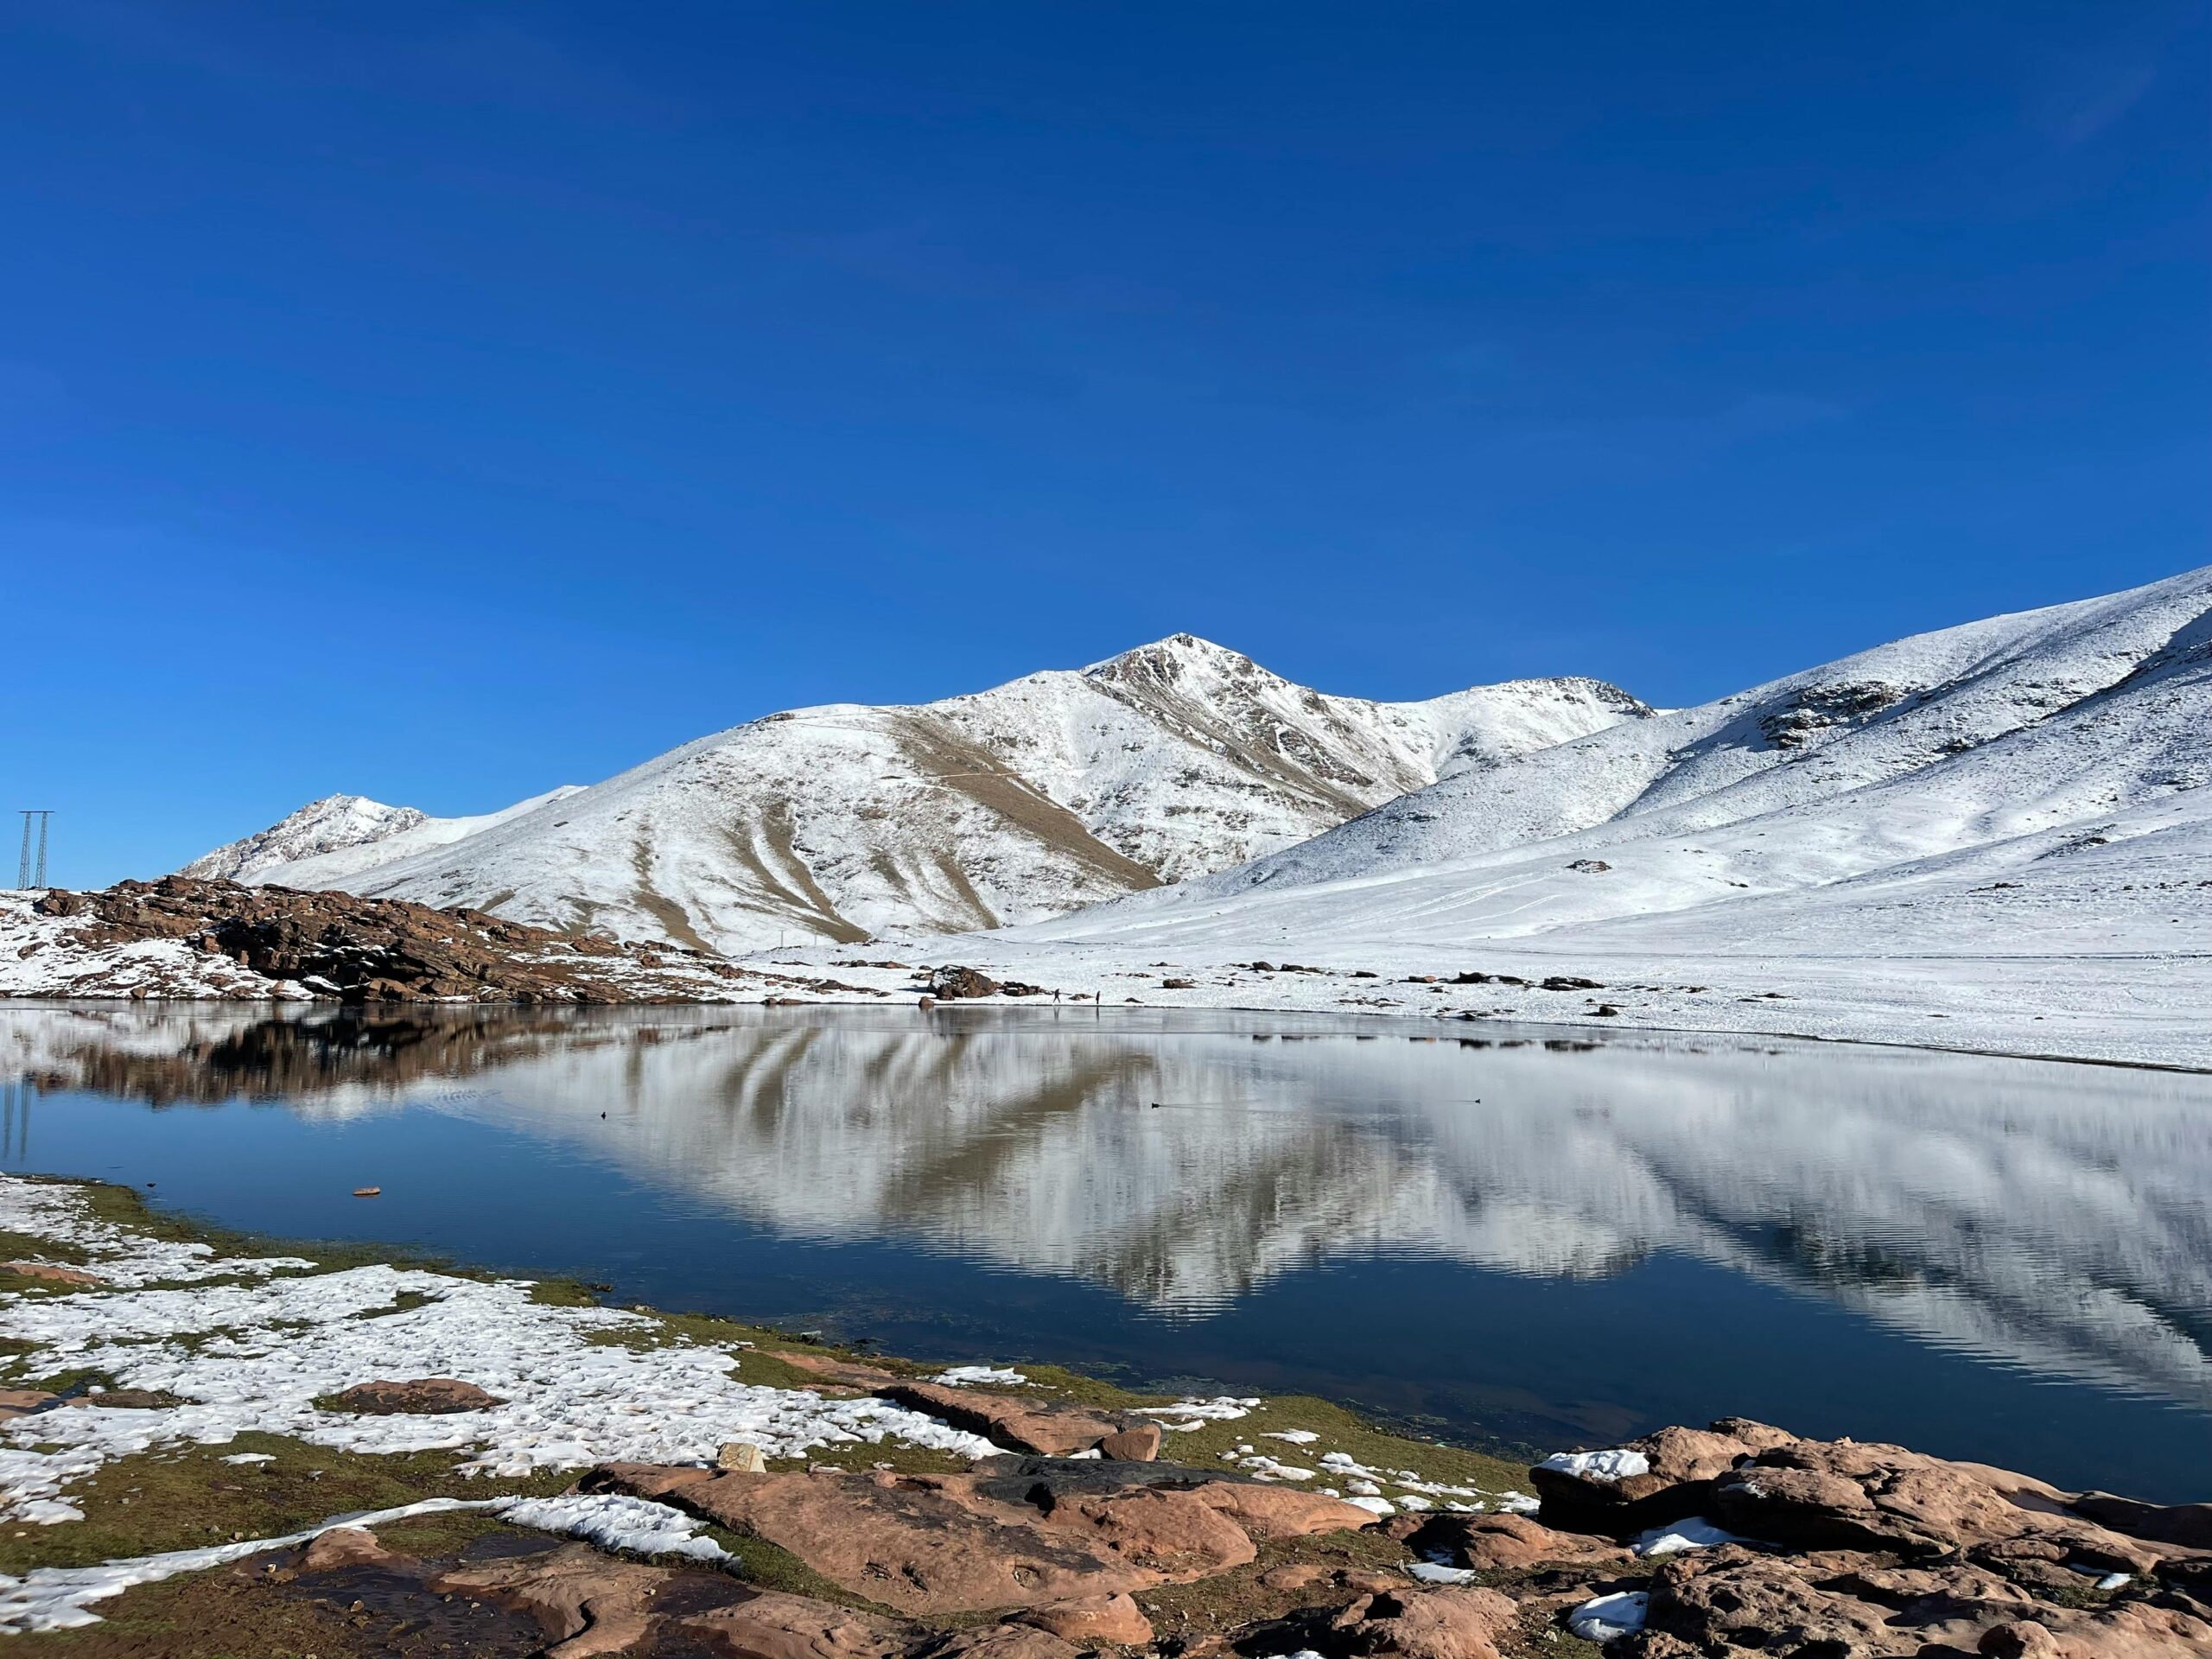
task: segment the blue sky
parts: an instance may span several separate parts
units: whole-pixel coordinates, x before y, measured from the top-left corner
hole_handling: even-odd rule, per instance
[[[1261,3],[194,6],[72,0],[9,5],[0,73],[0,539],[12,645],[0,806],[54,806],[56,879],[84,885],[160,869],[337,789],[456,813],[601,777],[700,733],[805,702],[922,700],[1190,628],[1323,689],[1395,698],[1527,673],[1594,673],[1663,703],[1695,701],[1907,632],[2131,585],[2206,562],[2209,7],[2202,3],[1522,6]]]

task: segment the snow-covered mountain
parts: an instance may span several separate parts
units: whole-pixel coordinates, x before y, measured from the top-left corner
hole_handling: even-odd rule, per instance
[[[1580,949],[1705,953],[2068,952],[2202,950],[2212,877],[2212,567],[2127,592],[1916,636],[1702,705],[1611,727],[1475,771],[1458,771],[1300,844],[1238,868],[1029,929],[1019,936],[1185,954],[1279,940],[1455,944],[1474,939],[1573,940]]]
[[[439,818],[411,807],[391,806],[355,795],[340,793],[312,802],[270,828],[215,849],[184,866],[180,874],[198,878],[253,881],[278,868],[318,879],[291,880],[290,885],[311,888],[334,887],[339,878],[450,843],[577,791],[577,786],[566,785],[493,814]]]
[[[1616,687],[1578,677],[1517,681],[1402,704],[1328,696],[1288,682],[1225,648],[1181,633],[1078,671],[1043,671],[982,693],[908,708],[839,704],[781,713],[700,740],[589,789],[559,791],[482,818],[442,819],[339,796],[194,862],[188,873],[480,907],[518,920],[734,950],[814,939],[853,942],[891,931],[957,931],[1036,918],[1274,854],[1409,790],[1477,772],[1651,711]]]

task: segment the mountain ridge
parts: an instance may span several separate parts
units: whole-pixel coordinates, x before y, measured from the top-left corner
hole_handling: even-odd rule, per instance
[[[1268,927],[1313,937],[1519,938],[1557,931],[1661,943],[1694,923],[1701,948],[1720,948],[1752,902],[1821,908],[1839,927],[1851,882],[2040,881],[2020,875],[2074,845],[2092,849],[2155,834],[2164,863],[2212,831],[2212,566],[2129,591],[1912,635],[1696,706],[1610,727],[1408,792],[1297,846],[1177,888],[1022,930],[1039,938],[1192,942]],[[2123,934],[2141,886],[2116,880],[2107,907]]]
[[[1580,677],[1508,682],[1403,704],[1332,696],[1284,680],[1239,652],[1179,633],[1077,670],[1046,670],[986,690],[914,705],[829,704],[777,712],[688,743],[588,789],[564,788],[479,817],[442,819],[351,797],[325,798],[270,829],[202,855],[185,873],[479,907],[517,920],[735,951],[813,938],[849,944],[887,933],[963,931],[1030,919],[1227,867],[1288,846],[1405,791],[1650,711],[1619,688]]]

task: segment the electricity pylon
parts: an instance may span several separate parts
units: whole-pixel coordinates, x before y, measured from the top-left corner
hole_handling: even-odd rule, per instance
[[[46,888],[47,884],[47,863],[48,840],[48,826],[52,812],[49,809],[22,809],[24,823],[17,888],[24,890]],[[33,817],[38,819],[35,862],[33,849]]]

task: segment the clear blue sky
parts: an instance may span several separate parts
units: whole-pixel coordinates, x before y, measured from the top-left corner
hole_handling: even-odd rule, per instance
[[[2206,562],[2211,16],[2207,3],[1393,5],[1267,3],[265,5],[58,0],[0,6],[0,535],[10,645],[0,807],[55,806],[56,877],[81,885],[156,871],[338,789],[455,813],[607,775],[679,741],[789,704],[931,698],[1190,628],[1328,690],[1408,697],[1523,673],[1595,673],[1664,703],[1699,700],[1909,631],[2130,585]]]

